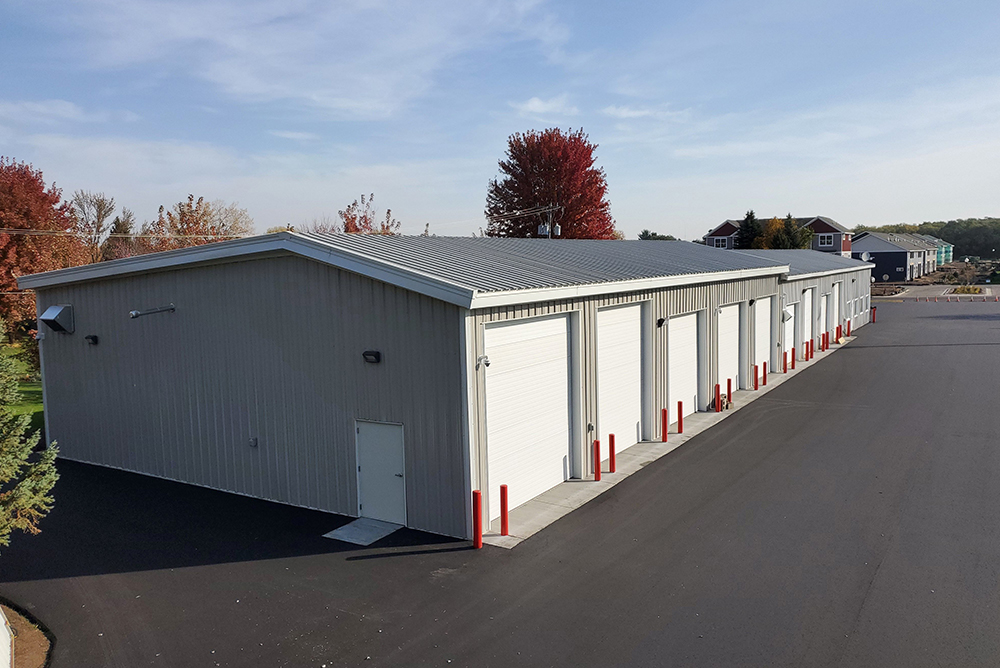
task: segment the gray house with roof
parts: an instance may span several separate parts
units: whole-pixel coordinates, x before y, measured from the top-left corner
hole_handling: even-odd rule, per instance
[[[715,383],[750,388],[754,364],[777,368],[781,355],[781,283],[791,271],[784,258],[728,252],[686,242],[464,238],[301,234],[284,232],[21,277],[18,284],[37,294],[47,436],[59,441],[62,457],[251,496],[465,538],[472,533],[471,490],[482,490],[487,523],[499,515],[499,485],[508,484],[511,508],[570,478],[588,478],[594,470],[592,442],[615,436],[620,451],[641,440],[661,439],[661,410],[673,426],[678,417],[710,407]]]
[[[852,233],[833,219],[823,216],[793,218],[797,226],[810,229],[813,234],[811,244],[812,250],[834,254],[849,258],[851,257],[851,243]],[[705,245],[717,248],[736,249],[736,237],[742,221],[729,219],[725,221],[703,237]],[[766,224],[769,219],[760,219],[762,224]]]
[[[927,256],[930,253],[936,253],[936,249],[931,249],[927,244],[919,243],[914,239],[908,239],[909,235],[877,232],[862,232],[856,236],[853,243],[852,256],[856,259],[860,259],[874,263],[873,276],[877,282],[905,282],[919,277],[928,272]]]

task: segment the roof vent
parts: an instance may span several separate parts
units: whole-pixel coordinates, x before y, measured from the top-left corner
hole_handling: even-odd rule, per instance
[[[75,328],[74,323],[73,309],[71,305],[52,305],[47,308],[39,319],[55,332],[73,333]]]

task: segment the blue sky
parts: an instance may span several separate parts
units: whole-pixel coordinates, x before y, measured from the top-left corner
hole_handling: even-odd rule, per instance
[[[550,127],[583,128],[598,145],[598,163],[607,171],[613,216],[630,238],[644,227],[690,239],[752,207],[760,214],[828,215],[849,226],[1000,215],[1000,60],[995,42],[1000,30],[1000,2],[789,2],[611,3],[516,0],[395,2],[63,0],[6,0],[0,10],[0,154],[32,162],[68,193],[79,188],[105,192],[146,220],[189,193],[241,203],[256,220],[258,229],[333,215],[363,193],[374,192],[378,208],[391,207],[406,233],[469,234],[481,227],[486,188],[512,132]]]

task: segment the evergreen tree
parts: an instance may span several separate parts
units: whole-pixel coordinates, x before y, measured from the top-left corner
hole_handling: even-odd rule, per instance
[[[37,524],[52,508],[53,500],[50,493],[58,478],[55,463],[57,450],[54,443],[35,454],[40,436],[38,432],[26,436],[31,415],[15,415],[12,408],[20,399],[16,367],[12,357],[0,355],[0,545],[8,546],[12,531],[18,530],[33,534],[40,533]],[[6,325],[0,319],[0,340],[5,335]]]
[[[762,225],[755,215],[754,210],[749,210],[740,225],[735,238],[735,247],[738,249],[749,249],[754,247],[754,241],[763,234],[764,230]]]

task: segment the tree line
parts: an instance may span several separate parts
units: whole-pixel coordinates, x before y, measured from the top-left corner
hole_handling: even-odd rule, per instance
[[[954,245],[954,257],[962,256],[979,256],[985,259],[1000,259],[1000,218],[987,217],[979,218],[958,219],[949,221],[926,222],[918,224],[898,224],[878,226],[856,226],[852,232],[872,231],[887,233],[914,233],[934,236]]]

